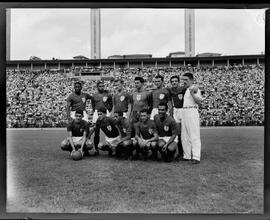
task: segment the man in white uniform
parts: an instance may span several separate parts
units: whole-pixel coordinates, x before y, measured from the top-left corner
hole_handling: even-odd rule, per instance
[[[183,156],[184,160],[191,160],[193,164],[197,164],[200,162],[201,154],[200,126],[200,121],[198,109],[198,105],[201,104],[202,100],[201,92],[199,88],[193,84],[193,74],[189,72],[184,73],[182,78],[184,85],[187,89],[184,96],[184,99],[182,115],[182,128],[181,137],[183,148],[184,154]]]

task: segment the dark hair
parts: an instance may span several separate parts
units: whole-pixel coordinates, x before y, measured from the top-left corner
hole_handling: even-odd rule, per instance
[[[119,110],[114,112],[115,114],[116,112],[119,116],[123,116],[123,112]]]
[[[178,81],[179,83],[180,79],[178,75],[175,75],[171,77],[170,80],[171,82],[173,78],[176,78]]]
[[[139,82],[144,83],[144,79],[142,77],[138,76],[136,76],[134,80],[137,81],[141,81]]]
[[[105,107],[101,107],[96,111],[101,112],[105,114],[107,113],[107,109]]]
[[[145,109],[140,110],[140,113],[147,113],[148,115],[148,109],[144,108]]]
[[[120,78],[117,78],[113,81],[116,82],[121,82],[119,83],[124,84],[124,80]]]
[[[164,81],[164,77],[162,75],[158,74],[154,77],[156,78],[160,78],[162,82]]]
[[[193,80],[194,79],[193,74],[189,72],[186,72],[182,75],[187,77],[191,80]]]
[[[104,84],[104,82],[100,80],[98,81],[97,82],[97,86],[99,86],[99,84]]]
[[[81,86],[82,86],[82,82],[78,81],[77,80],[74,84],[74,86],[77,84]]]
[[[83,111],[81,110],[77,110],[76,109],[75,114],[81,114],[83,117]]]
[[[165,106],[165,109],[168,110],[168,106],[166,102],[160,102],[158,106]]]

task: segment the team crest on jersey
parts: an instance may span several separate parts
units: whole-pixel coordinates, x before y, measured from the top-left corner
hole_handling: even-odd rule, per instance
[[[120,99],[121,102],[123,102],[125,98],[125,96],[121,96]]]
[[[164,94],[160,94],[159,97],[160,100],[164,99],[165,95]]]
[[[141,94],[138,94],[136,98],[137,98],[138,101],[142,100],[141,99]]]
[[[108,131],[112,131],[112,128],[109,124],[107,127]]]
[[[169,126],[166,126],[165,124],[164,129],[167,133],[169,130]]]
[[[181,101],[183,99],[183,95],[182,94],[178,94],[178,97]]]
[[[106,102],[108,98],[109,97],[105,96],[103,98],[103,102]]]
[[[125,128],[123,128],[123,132],[126,133],[127,133],[127,129]]]
[[[149,131],[149,134],[153,134],[153,129],[150,128],[148,131]]]
[[[84,104],[86,100],[85,97],[82,97],[82,101]]]

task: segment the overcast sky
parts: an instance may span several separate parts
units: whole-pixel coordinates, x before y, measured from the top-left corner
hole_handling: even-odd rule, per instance
[[[70,59],[77,55],[83,55],[90,58],[90,9],[11,9],[11,60],[26,59],[33,55],[37,56],[43,59],[52,59],[52,57],[60,59]],[[165,57],[171,52],[184,51],[184,9],[101,9],[101,57],[106,58],[111,55],[138,54],[151,54],[155,57]],[[226,9],[195,9],[195,54],[205,52],[214,52],[226,55],[260,54],[264,50],[265,44],[264,9],[244,9],[238,10]]]

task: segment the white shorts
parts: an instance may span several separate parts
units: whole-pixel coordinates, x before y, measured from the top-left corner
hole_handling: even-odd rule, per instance
[[[159,139],[163,140],[167,143],[171,137],[170,136],[166,136],[164,137],[159,137]],[[176,136],[176,139],[175,137],[174,142],[176,142],[177,144],[178,140],[178,136]]]
[[[141,145],[145,146],[145,144],[147,140],[142,138],[141,137],[139,143],[138,141],[139,145]],[[150,143],[152,142],[156,142],[154,141],[150,141]]]
[[[150,120],[154,120],[154,116],[158,114],[158,108],[153,108],[151,113]]]
[[[92,122],[95,123],[96,123],[96,122],[98,118],[98,112],[96,109],[93,114]],[[107,109],[107,114],[105,115],[109,117],[111,115],[109,111]]]
[[[83,120],[87,122],[90,120],[88,120],[88,116],[86,112],[87,111],[83,111]],[[75,112],[77,111],[71,111],[70,113],[70,117],[73,119],[75,119]]]
[[[127,119],[127,112],[123,112],[123,117]]]
[[[182,119],[182,113],[183,115],[182,110],[184,109],[180,108],[173,108],[173,118],[175,119],[176,123],[181,123]]]
[[[110,138],[105,135],[105,141],[110,145],[114,145],[118,143],[121,139],[121,138],[122,137],[118,136],[114,138]]]
[[[73,143],[76,147],[76,145],[81,145],[82,144],[83,136],[81,137],[72,137]]]

